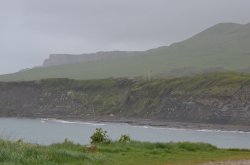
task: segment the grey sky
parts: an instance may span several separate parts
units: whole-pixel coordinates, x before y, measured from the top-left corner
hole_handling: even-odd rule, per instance
[[[250,0],[0,0],[0,74],[14,72],[20,69],[40,65],[44,59],[48,57],[50,53],[71,53],[76,54],[100,51],[103,50],[143,50],[173,43],[187,38],[217,23],[223,22],[250,23]]]

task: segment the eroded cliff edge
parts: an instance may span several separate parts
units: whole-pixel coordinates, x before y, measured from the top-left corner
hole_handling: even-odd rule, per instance
[[[161,79],[148,81],[139,79],[128,79],[124,78],[116,79],[90,80],[50,79],[26,82],[4,82],[0,83],[0,117],[36,117],[78,119],[128,119],[149,119],[155,121],[198,123],[226,124],[235,125],[244,125],[246,126],[250,124],[250,76],[233,73],[215,73],[213,74],[202,75],[191,77],[168,79]]]

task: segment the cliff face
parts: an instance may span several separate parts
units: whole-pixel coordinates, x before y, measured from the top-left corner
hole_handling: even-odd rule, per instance
[[[141,54],[141,52],[137,51],[129,51],[131,52],[123,51],[112,51],[108,52],[101,52],[86,54],[75,55],[67,54],[51,54],[49,58],[45,60],[44,61],[43,66],[46,67],[58,65],[70,64],[81,63],[91,61],[93,61],[106,58],[122,57],[127,56],[132,56]]]
[[[54,79],[31,82],[5,83],[0,83],[0,116],[23,117],[42,117],[84,119],[103,118],[112,116],[115,119],[124,118],[128,119],[132,118],[157,120],[164,121],[210,123],[225,124],[231,124],[250,125],[250,76],[236,76],[233,78],[226,76],[219,77],[212,75],[189,78],[184,78],[165,80],[155,80],[151,81],[120,79],[115,79],[80,81],[64,79]]]

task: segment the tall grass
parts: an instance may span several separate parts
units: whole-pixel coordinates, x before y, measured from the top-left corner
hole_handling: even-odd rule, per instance
[[[25,143],[21,141],[11,142],[13,141],[0,140],[0,164],[11,165],[57,165],[61,164],[70,165],[76,164],[77,165],[139,165],[152,165],[175,164],[191,165],[192,164],[199,164],[203,162],[230,159],[250,159],[250,150],[245,150],[231,149],[227,150],[223,149],[219,149],[209,144],[201,143],[191,143],[187,142],[175,143],[155,143],[139,142],[133,141],[129,143],[123,143],[115,142],[108,144],[102,144],[96,145],[97,149],[95,152],[88,152],[87,147],[79,144],[75,144],[67,140],[63,143],[54,144],[47,146]]]

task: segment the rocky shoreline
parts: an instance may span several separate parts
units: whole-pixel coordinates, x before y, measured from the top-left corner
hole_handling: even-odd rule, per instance
[[[146,121],[142,120],[138,121],[112,121],[108,120],[107,122],[118,122],[127,123],[133,125],[142,125],[158,127],[164,127],[171,128],[184,129],[203,130],[210,130],[215,131],[213,130],[226,131],[235,131],[250,132],[250,128],[249,126],[241,125],[224,125],[214,124],[196,123],[192,123],[174,122],[154,121]]]
[[[218,131],[227,131],[246,132],[250,132],[250,126],[244,125],[228,125],[216,124],[200,123],[182,122],[164,121],[148,119],[139,119],[131,118],[133,119],[123,118],[101,117],[91,118],[69,118],[57,117],[59,118],[54,118],[52,119],[56,119],[68,121],[73,121],[97,123],[124,123],[132,125],[142,126],[161,127],[166,128],[185,129],[199,130]]]

